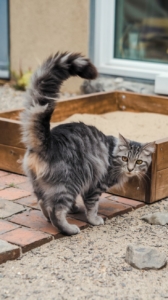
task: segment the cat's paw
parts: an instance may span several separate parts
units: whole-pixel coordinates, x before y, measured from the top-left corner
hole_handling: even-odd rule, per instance
[[[80,233],[80,230],[78,226],[74,225],[69,225],[64,231],[65,234],[70,235],[74,235]]]
[[[100,216],[96,216],[93,218],[92,216],[92,219],[88,219],[89,223],[92,225],[104,225],[104,221],[102,217]]]

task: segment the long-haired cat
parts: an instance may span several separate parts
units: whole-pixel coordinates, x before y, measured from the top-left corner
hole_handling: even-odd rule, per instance
[[[82,196],[85,205],[88,222],[93,225],[99,225],[104,223],[102,218],[97,215],[98,208],[99,196],[110,187],[115,184],[121,184],[131,176],[146,174],[148,168],[151,162],[151,155],[154,151],[155,147],[155,143],[143,144],[130,141],[119,135],[118,139],[111,136],[106,136],[93,126],[88,126],[82,123],[71,123],[57,126],[50,131],[50,120],[53,112],[56,106],[56,100],[62,82],[72,76],[78,76],[88,79],[94,79],[97,75],[97,70],[91,62],[80,54],[67,53],[57,54],[48,58],[37,70],[32,77],[30,87],[27,92],[25,103],[25,109],[21,117],[23,136],[23,140],[27,149],[24,159],[23,167],[33,186],[34,192],[38,199],[42,210],[45,216],[57,227],[63,232],[68,235],[77,234],[80,230],[76,225],[72,225],[67,222],[66,215],[68,212],[76,207],[75,202],[78,195]]]

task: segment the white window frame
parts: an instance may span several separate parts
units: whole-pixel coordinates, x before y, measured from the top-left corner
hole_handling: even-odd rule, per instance
[[[115,4],[117,0],[95,0],[95,18],[94,41],[94,51],[93,58],[94,62],[98,69],[99,73],[106,74],[121,76],[131,77],[144,79],[155,80],[156,76],[162,73],[168,73],[168,64],[164,63],[158,63],[138,61],[134,60],[120,59],[114,58],[114,54],[115,22]]]

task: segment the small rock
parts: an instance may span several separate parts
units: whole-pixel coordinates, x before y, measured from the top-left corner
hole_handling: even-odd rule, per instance
[[[155,225],[164,225],[168,224],[168,212],[157,212],[155,213],[146,215],[141,218],[143,220],[144,220],[150,224]]]
[[[126,262],[132,266],[138,269],[158,269],[163,268],[166,264],[167,263],[165,254],[158,251],[157,249],[149,247],[146,247],[142,245],[128,245],[126,251]]]
[[[123,267],[123,271],[132,271],[132,267]]]
[[[117,83],[121,83],[125,80],[124,79],[120,77],[116,77],[118,78],[115,78],[114,82]]]

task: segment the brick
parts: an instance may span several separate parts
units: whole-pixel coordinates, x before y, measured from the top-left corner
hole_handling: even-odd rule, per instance
[[[19,228],[17,229],[16,229],[1,235],[1,239],[13,244],[17,245],[21,247],[22,247],[22,252],[24,253],[32,249],[40,246],[46,243],[47,243],[53,239],[53,237],[45,233],[38,231],[26,228]]]
[[[40,208],[38,204],[38,202],[36,196],[32,195],[32,196],[22,198],[15,201],[15,203],[22,204],[24,206],[30,207],[33,208],[40,210]]]
[[[8,200],[14,200],[19,199],[23,197],[29,196],[32,193],[24,190],[19,190],[21,189],[10,187],[12,188],[7,188],[3,190],[0,191],[0,198],[2,198]]]
[[[27,181],[27,177],[25,176],[17,175],[15,174],[11,174],[7,176],[0,177],[0,183],[3,184],[9,185],[13,184],[16,185],[20,183],[22,183],[26,181]]]
[[[127,205],[110,200],[108,199],[110,198],[103,198],[101,197],[99,202],[99,206],[98,215],[102,216],[104,218],[102,219],[111,218],[115,216],[128,212],[132,210],[132,207],[129,205]],[[77,204],[79,207],[79,212],[77,213],[71,213],[67,215],[69,216],[87,223],[87,219],[85,213],[84,205],[82,201],[80,200],[78,200]]]
[[[58,229],[57,229],[50,223],[46,220],[41,211],[36,210],[32,210],[30,211],[15,215],[14,216],[10,218],[10,221],[18,224],[24,226],[37,230],[42,231],[49,234],[54,235],[54,237],[60,233]]]
[[[18,246],[14,245],[11,244],[3,240],[0,240],[0,264],[4,263],[9,260],[12,260],[18,258],[20,255],[20,248]]]
[[[31,210],[33,211],[25,212],[20,214],[14,215],[14,216],[10,218],[10,221],[18,224],[24,226],[37,230],[42,231],[49,234],[53,235],[55,238],[59,238],[60,236],[60,231],[49,222],[46,220],[41,211],[35,210]],[[83,229],[87,227],[87,225],[86,223],[72,218],[68,218],[68,222],[71,224],[75,224],[81,229]]]
[[[78,226],[81,230],[87,228],[88,227],[88,223],[84,222],[80,220],[75,219],[70,217],[67,218],[67,219],[70,224],[73,224]]]
[[[70,213],[69,212],[68,217],[73,218],[79,220],[88,224],[87,218],[86,217],[85,210],[83,202],[84,201],[78,200],[77,204],[79,208],[79,212],[75,213]],[[103,219],[107,219],[105,218],[107,217],[99,213],[99,214]]]
[[[111,196],[111,194],[107,193],[102,193],[101,196],[101,198],[107,198]]]
[[[0,184],[0,191],[6,188],[6,185],[2,184]]]
[[[3,171],[0,170],[0,177],[2,177],[10,174],[10,173]]]
[[[111,200],[101,198],[99,202],[99,208],[98,212],[103,215],[109,218],[111,218],[117,215],[122,215],[120,214],[126,213],[132,210],[132,207],[131,207],[127,205],[115,202]]]
[[[111,196],[111,197],[107,199],[112,200],[113,200],[113,201],[125,204],[130,206],[134,208],[135,209],[142,207],[146,204],[145,203],[138,201],[130,199],[117,196]]]
[[[33,193],[33,189],[31,183],[28,181],[22,183],[21,184],[17,184],[17,187],[23,190],[30,191],[32,193]]]
[[[0,199],[0,219],[2,219],[13,215],[14,214],[19,213],[25,210],[25,208],[21,205],[14,203],[5,199]]]
[[[0,235],[7,232],[15,229],[19,227],[19,226],[10,222],[4,220],[0,220]]]

